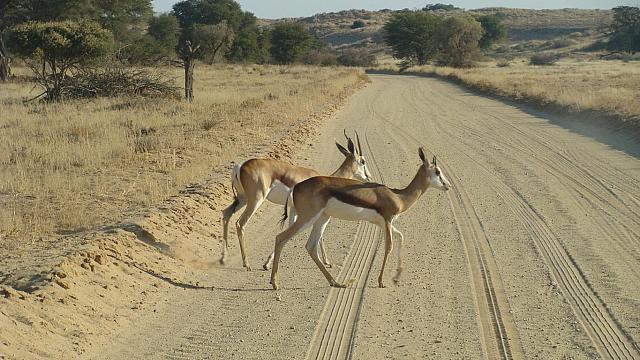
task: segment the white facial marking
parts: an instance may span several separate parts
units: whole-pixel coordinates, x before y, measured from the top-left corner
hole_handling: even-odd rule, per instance
[[[371,175],[368,170],[365,159],[362,155],[356,161],[357,167],[357,171],[355,175],[354,174],[354,178],[360,181],[370,181],[371,179]]]
[[[431,170],[431,186],[444,191],[449,190],[450,186],[449,182],[448,181],[445,177],[441,170],[437,167]]]

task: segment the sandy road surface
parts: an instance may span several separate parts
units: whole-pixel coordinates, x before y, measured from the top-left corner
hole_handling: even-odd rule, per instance
[[[269,291],[268,272],[242,270],[236,238],[232,239],[234,257],[229,266],[202,271],[195,286],[177,285],[167,291],[165,302],[89,357],[109,359],[129,358],[216,359],[225,353],[228,358],[329,359],[437,358],[448,359],[592,358],[639,359],[640,330],[640,160],[509,105],[474,95],[442,81],[420,77],[374,75],[372,84],[352,97],[343,110],[325,126],[320,137],[298,161],[329,172],[341,161],[331,142],[341,137],[342,127],[359,127],[374,178],[396,188],[408,184],[418,166],[417,147],[421,143],[438,156],[439,163],[455,187],[446,194],[430,189],[417,205],[395,222],[404,235],[405,272],[399,285],[392,285],[396,257],[386,273],[388,288],[378,289],[375,282],[381,259],[376,253],[381,233],[370,225],[332,220],[324,237],[335,266],[330,270],[341,279],[357,278],[357,286],[347,290],[330,289],[305,251],[302,236],[286,246],[281,267],[281,292]],[[254,269],[271,250],[281,207],[268,204],[249,223],[247,234]]]

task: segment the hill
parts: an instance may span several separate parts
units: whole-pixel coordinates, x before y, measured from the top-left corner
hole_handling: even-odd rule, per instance
[[[587,9],[571,9],[541,10],[506,8],[484,8],[466,11],[472,14],[482,15],[495,14],[502,16],[508,28],[508,42],[514,43],[523,41],[538,40],[547,40],[579,32],[585,34],[601,33],[607,30],[612,20],[613,15],[611,10]],[[279,21],[293,20],[302,24],[314,35],[330,44],[333,48],[356,47],[369,47],[375,49],[383,48],[383,36],[381,30],[384,24],[395,11],[387,9],[373,11],[352,9],[337,12],[323,13],[303,18],[272,20],[262,20],[263,25]],[[365,23],[365,27],[357,29],[350,29],[355,20],[361,20]],[[461,11],[440,11],[434,12],[444,16]]]

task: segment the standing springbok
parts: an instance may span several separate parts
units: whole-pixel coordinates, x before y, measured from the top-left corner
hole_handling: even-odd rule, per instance
[[[288,201],[292,201],[297,217],[294,223],[276,237],[275,254],[271,277],[272,288],[278,290],[278,267],[282,250],[287,241],[297,234],[310,226],[314,226],[306,245],[307,250],[332,287],[347,287],[335,280],[318,257],[318,243],[331,217],[352,221],[364,220],[377,225],[384,230],[386,236],[384,256],[378,282],[380,288],[384,288],[383,273],[390,253],[393,247],[392,235],[395,231],[400,237],[402,246],[402,234],[393,227],[393,222],[401,213],[408,211],[430,186],[445,191],[451,187],[437,165],[435,155],[431,164],[426,158],[422,146],[418,151],[422,164],[410,184],[405,189],[391,189],[383,185],[374,183],[364,183],[353,180],[322,176],[310,178],[294,186]],[[402,270],[402,264],[399,260],[397,279]],[[285,205],[285,212],[282,221],[287,220],[287,205]]]
[[[223,230],[224,246],[220,263],[225,264],[228,248],[228,227],[231,216],[246,205],[246,208],[236,223],[237,235],[239,240],[243,263],[247,271],[251,270],[246,249],[244,230],[247,223],[266,199],[277,204],[284,205],[291,189],[294,185],[311,177],[321,175],[316,170],[295,166],[281,161],[270,159],[251,159],[234,166],[232,173],[232,186],[235,194],[233,203],[223,210]],[[337,149],[346,157],[341,165],[331,176],[341,178],[354,178],[360,181],[368,181],[370,177],[361,148],[358,134],[356,133],[359,149],[358,153],[352,140],[344,133],[347,140],[347,149],[336,142]],[[267,270],[273,258],[273,252],[262,267]],[[321,249],[324,263],[330,265],[321,242]]]

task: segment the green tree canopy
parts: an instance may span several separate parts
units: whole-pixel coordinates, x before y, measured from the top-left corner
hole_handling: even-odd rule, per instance
[[[301,24],[290,22],[278,23],[271,31],[270,36],[271,45],[270,52],[272,57],[277,63],[284,64],[289,64],[298,60],[310,46],[312,42],[312,38]]]
[[[162,15],[155,16],[151,18],[147,31],[149,35],[165,48],[173,50],[178,44],[178,40],[180,37],[180,28],[178,20],[175,16],[168,14],[160,14]]]
[[[479,17],[478,20],[482,26],[483,32],[482,36],[479,43],[480,47],[484,49],[489,47],[493,44],[497,42],[506,38],[507,32],[507,28],[498,15],[493,14]]]
[[[240,62],[258,61],[260,57],[259,38],[260,31],[257,26],[257,19],[251,12],[243,12],[240,6],[236,1],[230,0],[185,0],[174,4],[172,14],[177,17],[183,32],[183,40],[188,38],[188,34],[193,31],[193,28],[198,25],[218,25],[224,22],[233,34],[233,41],[228,47],[225,45],[225,54],[228,60]],[[192,43],[195,47],[198,45],[194,38]]]
[[[621,50],[632,54],[636,52],[640,51],[640,7],[620,6],[613,9],[614,13],[613,32],[610,43],[614,49]]]
[[[218,60],[229,48],[233,42],[234,33],[232,28],[224,21],[215,25],[199,24],[195,25],[187,31],[183,32],[183,36],[180,42],[181,47],[188,40],[192,44],[199,47],[196,58],[211,64]]]
[[[16,54],[27,60],[45,90],[48,100],[60,101],[61,87],[68,72],[80,64],[91,61],[106,55],[111,51],[113,43],[113,36],[109,31],[102,29],[100,25],[95,22],[86,20],[77,22],[68,20],[60,22],[29,22],[18,25],[13,29],[10,35],[11,50]]]
[[[251,12],[244,12],[239,28],[237,29],[235,39],[228,52],[227,56],[229,60],[236,62],[257,62],[260,56],[259,41],[260,32],[256,24],[257,19]]]
[[[203,24],[214,25],[226,21],[234,30],[238,28],[243,18],[243,12],[237,2],[232,0],[184,0],[173,5],[173,15],[177,17],[182,28],[186,29],[190,28],[196,24]]]
[[[473,60],[476,58],[479,52],[478,44],[482,34],[482,25],[472,17],[468,15],[458,15],[446,18],[438,29],[438,40],[440,49],[438,59],[441,64],[456,67],[466,67],[471,65]]]
[[[438,48],[438,44],[436,36],[436,32],[442,21],[441,18],[426,12],[418,11],[402,11],[393,15],[389,21],[384,26],[384,35],[385,41],[392,49],[394,58],[403,60],[406,64],[411,63],[416,63],[422,65],[437,54]]]

